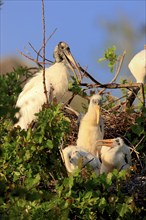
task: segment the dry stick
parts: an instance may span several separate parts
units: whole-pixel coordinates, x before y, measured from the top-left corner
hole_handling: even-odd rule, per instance
[[[142,100],[137,96],[138,92],[140,89],[141,88],[142,88],[140,84],[140,87],[137,88],[133,90],[130,88],[127,89],[131,92],[127,99],[128,101],[133,98],[134,99],[135,99],[136,96],[138,100],[142,103],[143,103],[143,100]],[[132,104],[134,102],[130,103]],[[127,103],[126,106],[128,105]],[[134,96],[135,97],[133,97],[133,96]],[[133,101],[134,101],[135,100],[133,100]],[[131,105],[130,105],[130,106],[131,106]]]
[[[84,74],[87,78],[91,78],[89,79],[98,85],[101,85],[101,83],[94,79],[83,67],[82,68],[78,62],[78,66],[79,68]],[[81,84],[85,85],[83,84],[85,83],[80,83],[81,87],[83,85]]]
[[[48,104],[47,89],[46,90],[45,75],[45,22],[44,7],[44,0],[42,0],[42,19],[43,33],[43,38],[42,49],[43,63],[43,81],[44,89],[44,93],[46,97],[46,104]]]
[[[64,107],[64,108],[75,114],[78,118],[79,115],[79,112],[78,112],[75,110],[69,105],[65,106]]]
[[[28,59],[34,62],[38,65],[39,65],[40,67],[42,62],[38,62],[34,59],[30,57],[29,57],[25,54],[19,50],[17,48],[18,53],[19,53]]]
[[[42,68],[42,65],[40,65],[44,63],[39,61],[38,61],[28,56],[21,51],[17,49],[18,53],[19,53],[26,58],[34,62],[39,66]],[[46,62],[45,64],[47,64]]]
[[[28,43],[32,49],[37,55],[38,53],[31,43],[29,41]],[[48,61],[50,65],[54,63],[53,62],[45,58],[45,61]],[[43,58],[44,57],[40,54],[39,53],[39,57]]]
[[[145,97],[144,88],[144,84],[141,84],[141,88],[142,96],[143,105],[145,108]]]
[[[110,83],[111,85],[114,81],[115,83],[115,81],[117,78],[121,69],[126,53],[126,51],[125,49],[121,57],[120,62],[118,66],[117,70],[114,77],[111,81]],[[100,91],[99,90],[99,94],[101,94],[107,89],[105,88]]]
[[[55,28],[55,29],[52,33],[48,38],[44,44],[46,46],[47,43],[57,30],[57,28]],[[43,48],[43,46],[42,46],[37,53],[37,59],[38,61],[38,57],[40,56],[40,53]],[[44,1],[45,0],[43,0],[43,1]],[[50,60],[50,62],[51,62],[51,61]]]
[[[142,84],[140,83],[132,83],[120,84],[116,83],[110,84],[99,84],[101,85],[94,84],[82,83],[82,86],[85,86],[89,88],[103,88],[112,89],[123,88],[127,88],[138,87]]]
[[[138,154],[140,153],[137,151],[136,152],[136,148],[126,137],[122,137],[126,140],[127,140],[127,142],[133,147],[130,147],[131,150],[135,152],[136,155],[142,169],[143,169],[143,167],[140,159]],[[138,146],[142,141],[144,137],[143,135],[143,137],[136,146]]]

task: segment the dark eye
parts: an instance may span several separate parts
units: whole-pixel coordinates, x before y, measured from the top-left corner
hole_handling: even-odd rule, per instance
[[[120,143],[119,139],[116,139],[117,144],[120,145]]]

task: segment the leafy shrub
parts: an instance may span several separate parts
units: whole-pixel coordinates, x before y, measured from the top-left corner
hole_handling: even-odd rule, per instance
[[[0,127],[1,138],[0,141],[0,219],[25,219],[38,220],[52,219],[56,220],[77,219],[97,219],[101,220],[106,219],[123,219],[127,220],[131,218],[134,219],[143,219],[144,210],[144,205],[140,206],[135,203],[135,195],[129,195],[123,191],[123,185],[129,178],[123,170],[119,173],[115,170],[107,176],[103,174],[97,178],[90,170],[77,171],[74,176],[68,176],[64,166],[61,160],[59,149],[62,139],[66,136],[69,131],[70,121],[66,118],[61,110],[60,105],[50,105],[49,108],[45,108],[38,114],[38,119],[33,129],[29,128],[27,131],[16,128],[12,129],[14,112],[16,111],[14,107],[18,94],[21,90],[19,83],[19,78],[16,71],[11,74],[1,78],[1,92],[2,96],[1,107],[5,110],[1,112]],[[136,122],[141,126],[142,121],[140,119]],[[133,133],[135,128],[133,127]]]

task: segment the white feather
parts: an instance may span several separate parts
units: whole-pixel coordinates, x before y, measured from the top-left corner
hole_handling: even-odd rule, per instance
[[[114,169],[120,170],[124,169],[128,169],[129,168],[131,163],[131,159],[130,148],[126,145],[124,143],[122,139],[120,138],[116,138],[114,139],[113,140],[113,145],[112,147],[102,146],[101,151],[101,160],[102,160],[100,173],[106,173],[110,172]],[[126,161],[125,159],[126,157]]]
[[[97,176],[99,175],[100,167],[100,162],[98,158],[90,153],[84,150],[84,148],[78,146],[74,146],[70,145],[62,150],[62,154],[63,160],[65,163],[66,168],[69,173],[73,173],[77,168],[79,168],[78,166],[81,160],[82,160],[82,166],[81,168],[87,165],[90,165],[93,169]]]
[[[139,83],[146,83],[146,49],[145,49],[141,51],[134,56],[130,62],[128,66],[131,72],[135,78],[138,84]]]
[[[98,99],[101,98],[99,95],[93,95],[90,101],[89,107],[87,112],[80,122],[79,132],[78,133],[77,146],[81,146],[87,151],[93,154],[94,155],[96,155],[97,151],[96,142],[98,139],[103,139],[104,133],[104,128],[103,121],[100,114],[100,105],[99,107]],[[95,104],[93,104],[92,100],[96,100],[98,102]],[[97,108],[99,109],[99,110],[94,109]],[[100,147],[98,149],[100,152]]]

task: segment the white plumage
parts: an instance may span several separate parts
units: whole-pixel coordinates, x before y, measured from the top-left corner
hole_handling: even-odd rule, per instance
[[[87,113],[85,114],[80,123],[79,131],[78,133],[77,146],[80,146],[86,150],[86,151],[92,153],[90,154],[96,155],[97,153],[96,141],[99,139],[103,139],[104,134],[104,130],[103,121],[101,117],[100,110],[101,96],[97,94],[92,96],[90,102]],[[99,152],[101,147],[99,147],[98,150]]]
[[[57,97],[56,98],[58,102],[63,101],[63,98],[68,90],[68,85],[71,80],[71,76],[73,76],[73,73],[66,62],[66,58],[67,59],[74,65],[75,68],[76,64],[70,52],[69,46],[64,42],[60,42],[55,48],[54,52],[55,64],[54,64],[50,67],[45,69],[45,80],[48,100],[49,101],[51,88],[53,88],[53,97]],[[46,102],[46,97],[44,93],[43,76],[43,71],[38,72],[40,73],[35,74],[33,78],[29,80],[27,84],[24,87],[18,98],[16,105],[16,107],[20,108],[19,112],[15,115],[18,119],[18,121],[15,125],[15,128],[18,124],[22,129],[27,129],[29,125],[32,121],[36,119],[35,113],[37,113],[42,109],[42,105]]]
[[[100,174],[100,162],[98,158],[85,150],[84,149],[84,148],[77,146],[73,146],[71,145],[61,150],[62,156],[62,158],[65,164],[66,168],[69,173],[74,173],[74,171],[78,168],[82,168],[86,166],[86,165],[90,165],[92,169],[93,169],[97,176]]]
[[[124,169],[126,170],[130,167],[131,163],[131,158],[130,149],[119,136],[118,138],[112,139],[102,140],[100,141],[104,144],[103,145],[101,149],[101,162],[102,160],[101,166],[100,173],[108,173],[112,171],[113,169],[117,169],[119,171]]]
[[[141,51],[134,56],[130,62],[128,66],[131,72],[135,78],[138,84],[139,83],[146,83],[146,49],[145,49]]]

